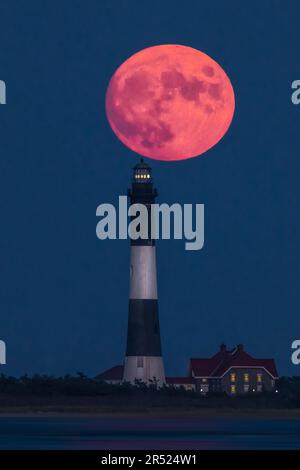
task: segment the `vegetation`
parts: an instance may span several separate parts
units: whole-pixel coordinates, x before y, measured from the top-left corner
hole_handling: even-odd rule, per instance
[[[291,409],[300,408],[300,377],[282,377],[277,384],[278,393],[263,392],[231,397],[224,394],[210,393],[204,397],[192,391],[187,391],[183,388],[165,387],[158,389],[155,383],[148,385],[138,381],[135,386],[126,383],[119,385],[108,384],[86,376],[81,372],[75,376],[54,377],[43,375],[24,376],[17,378],[4,375],[0,375],[0,407],[2,411],[11,407],[29,407],[41,409],[50,405],[60,411],[78,407],[87,407],[113,411],[132,410],[153,408],[178,409],[214,408],[251,409]]]

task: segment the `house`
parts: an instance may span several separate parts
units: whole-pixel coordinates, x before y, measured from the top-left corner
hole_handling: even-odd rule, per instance
[[[256,359],[246,352],[241,344],[231,350],[226,349],[226,345],[222,344],[219,351],[210,358],[193,358],[189,360],[188,376],[194,379],[196,391],[202,394],[210,392],[225,392],[229,395],[243,394],[253,392],[271,391],[275,390],[275,385],[278,375],[274,359]]]
[[[274,359],[260,359],[255,358],[245,351],[242,343],[230,350],[227,349],[226,345],[222,344],[218,352],[209,358],[190,358],[188,366],[188,375],[180,377],[166,377],[166,385],[172,387],[178,388],[182,387],[187,390],[194,391],[205,396],[208,392],[224,392],[231,396],[249,393],[267,391],[276,391],[276,382],[278,375]],[[118,365],[107,370],[95,378],[112,384],[120,384],[123,380],[123,365]]]

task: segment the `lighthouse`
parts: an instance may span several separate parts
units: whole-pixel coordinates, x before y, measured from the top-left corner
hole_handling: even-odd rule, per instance
[[[130,199],[130,204],[142,204],[147,208],[148,218],[148,238],[131,239],[130,268],[130,288],[126,355],[125,359],[123,380],[134,384],[137,380],[148,384],[154,382],[161,387],[165,382],[165,377],[161,346],[158,306],[156,262],[156,250],[155,241],[151,236],[151,205],[155,203],[157,191],[153,184],[151,167],[142,160],[133,168],[133,178],[131,188],[127,191]]]

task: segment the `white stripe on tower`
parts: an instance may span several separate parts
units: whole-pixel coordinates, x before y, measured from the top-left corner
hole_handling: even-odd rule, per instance
[[[132,246],[131,249],[130,272],[130,299],[153,299],[157,300],[157,289],[156,266],[156,250],[155,245],[149,246]]]

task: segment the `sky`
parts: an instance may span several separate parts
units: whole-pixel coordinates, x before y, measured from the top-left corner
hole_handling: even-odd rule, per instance
[[[189,357],[205,357],[214,354],[222,341],[231,347],[241,342],[253,356],[275,358],[280,375],[300,373],[300,366],[291,364],[291,342],[300,338],[300,220],[299,215],[300,185],[299,134],[300,108],[291,103],[291,82],[300,78],[298,42],[300,5],[297,1],[187,1],[181,2],[152,0],[26,1],[0,0],[0,79],[7,83],[7,104],[0,107],[0,337],[7,345],[7,366],[1,366],[0,372],[13,375],[40,373],[58,375],[80,371],[92,376],[123,361],[126,341],[129,283],[129,242],[125,240],[100,241],[96,236],[96,207],[103,202],[117,204],[119,195],[125,195],[130,182],[132,169],[139,157],[120,142],[111,131],[105,115],[105,94],[108,83],[116,68],[131,55],[145,47],[169,43],[188,45],[206,53],[219,63],[229,76],[235,91],[236,109],[231,127],[219,144],[200,157],[178,162],[146,161],[151,164],[160,202],[205,203],[205,245],[201,251],[186,251],[181,240],[164,240],[157,243],[159,309],[163,352],[167,375],[185,374]]]

